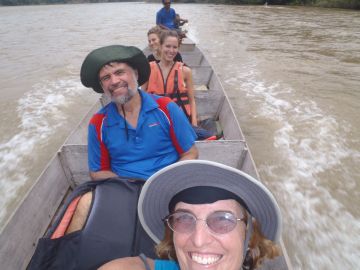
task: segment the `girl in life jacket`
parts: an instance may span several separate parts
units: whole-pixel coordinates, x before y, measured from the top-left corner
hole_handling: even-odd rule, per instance
[[[197,126],[197,113],[194,95],[194,90],[191,69],[180,62],[175,61],[174,59],[178,52],[179,48],[179,38],[177,32],[173,30],[166,30],[161,32],[160,41],[160,45],[161,57],[158,63],[156,61],[150,62],[151,72],[149,80],[146,84],[141,87],[147,91],[147,92],[155,94],[169,97],[177,103],[181,107],[193,126]]]

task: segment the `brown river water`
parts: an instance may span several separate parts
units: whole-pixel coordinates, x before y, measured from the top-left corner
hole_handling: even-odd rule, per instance
[[[360,57],[360,12],[332,9],[268,6],[242,6],[174,4],[174,9],[191,22],[187,27],[190,38],[197,42],[214,67],[225,87],[249,144],[262,179],[271,189],[281,205],[284,219],[283,238],[294,269],[360,269]],[[79,68],[86,54],[92,49],[109,44],[135,45],[143,49],[146,45],[146,31],[155,23],[155,14],[161,4],[133,3],[97,4],[10,7],[0,7],[0,68],[1,95],[0,104],[2,109],[0,139],[0,228],[4,224],[49,160],[97,98],[96,94],[83,87],[79,81]]]

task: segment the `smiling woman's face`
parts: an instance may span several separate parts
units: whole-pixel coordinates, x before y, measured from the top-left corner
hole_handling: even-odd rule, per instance
[[[148,41],[150,49],[153,51],[157,50],[160,46],[160,40],[157,34],[153,33],[148,35]]]
[[[169,61],[172,61],[175,57],[178,52],[179,46],[179,40],[175,37],[171,36],[167,36],[169,37],[166,37],[163,43],[162,45],[161,43],[161,55],[162,59]]]
[[[210,231],[204,221],[210,214],[219,211],[224,211],[232,213],[236,217],[241,219],[244,215],[244,209],[234,200],[220,200],[210,204],[189,204],[181,202],[177,203],[175,208],[175,212],[182,211],[188,212],[192,214],[198,219],[194,230],[190,233],[185,233],[173,232],[173,240],[179,264],[181,270],[196,270],[200,269],[225,270],[240,270],[243,262],[243,247],[245,236],[245,232],[246,226],[244,222],[238,221],[234,229],[228,233],[222,234],[216,234]]]

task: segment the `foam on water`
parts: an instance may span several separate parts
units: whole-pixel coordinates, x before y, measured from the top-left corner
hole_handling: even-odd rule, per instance
[[[29,179],[28,172],[36,161],[39,155],[33,152],[39,147],[47,145],[49,137],[57,132],[66,122],[70,116],[66,114],[66,107],[75,102],[77,97],[85,90],[80,84],[77,77],[66,80],[44,81],[32,86],[18,102],[16,111],[20,120],[19,128],[19,132],[6,141],[0,143],[0,187],[0,219],[3,224],[4,218],[7,214],[7,207],[16,199],[18,191],[24,186]]]
[[[347,194],[351,187],[356,186],[356,177],[348,176],[346,171],[341,173],[339,179],[324,179],[323,175],[337,167],[342,168],[342,162],[346,159],[352,160],[354,164],[360,164],[360,153],[350,148],[347,143],[345,138],[351,131],[351,127],[346,121],[338,122],[334,116],[327,114],[313,101],[299,95],[290,87],[284,85],[280,82],[265,82],[254,66],[241,75],[241,89],[246,91],[247,96],[260,104],[252,114],[274,123],[273,146],[277,155],[275,160],[263,165],[258,168],[265,181],[274,192],[282,207],[284,219],[284,233],[286,246],[292,250],[291,258],[296,269],[356,269],[359,265],[359,257],[360,243],[358,238],[360,234],[360,220],[352,215],[350,211],[339,201],[334,196],[334,192]],[[340,191],[329,190],[330,181],[342,181]]]

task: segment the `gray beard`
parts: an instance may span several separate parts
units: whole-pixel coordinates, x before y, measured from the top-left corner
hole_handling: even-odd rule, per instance
[[[126,95],[116,96],[118,97],[111,97],[112,101],[119,105],[123,105],[130,101],[135,95],[138,87],[137,86],[135,90],[128,88],[128,91]]]

